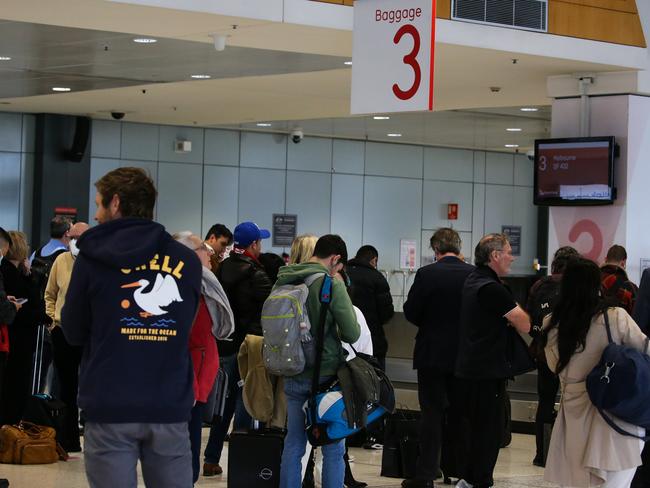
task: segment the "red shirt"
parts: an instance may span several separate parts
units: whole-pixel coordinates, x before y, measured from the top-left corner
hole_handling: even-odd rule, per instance
[[[214,383],[219,367],[219,357],[215,338],[212,332],[212,320],[205,302],[203,296],[201,296],[198,311],[191,332],[189,342],[189,348],[192,359],[194,371],[194,392],[196,401],[205,403]]]

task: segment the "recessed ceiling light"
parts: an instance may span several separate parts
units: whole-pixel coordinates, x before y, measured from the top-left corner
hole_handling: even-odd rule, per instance
[[[71,90],[71,88],[67,87],[54,87],[53,86],[52,91],[59,92],[70,92]]]
[[[191,78],[196,79],[210,79],[211,77],[211,75],[203,74],[195,74],[191,75]]]
[[[533,107],[522,107],[520,110],[520,111],[525,112],[536,112],[540,109]]]
[[[352,66],[353,62],[352,64],[352,61],[346,61],[343,63],[347,66]]]
[[[12,58],[8,56],[0,56],[0,61],[10,61]]]
[[[520,132],[523,130],[520,128],[507,128],[506,131],[511,132]]]
[[[520,146],[517,144],[505,144],[505,147],[508,148],[517,148]]]
[[[157,39],[151,38],[137,38],[133,39],[133,42],[143,44],[152,44],[157,42]]]
[[[270,127],[273,125],[270,123],[257,123],[256,125],[259,127]]]
[[[373,119],[376,120],[388,120],[391,118],[388,116],[374,116]]]
[[[400,133],[388,133],[387,136],[390,137],[402,137],[402,134]]]

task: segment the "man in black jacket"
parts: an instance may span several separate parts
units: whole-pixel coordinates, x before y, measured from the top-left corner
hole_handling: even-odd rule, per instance
[[[453,397],[456,381],[454,373],[457,352],[462,290],[465,279],[475,268],[460,259],[461,240],[457,232],[449,228],[442,228],[435,232],[430,242],[437,261],[418,270],[403,310],[406,318],[418,327],[413,357],[413,366],[418,375],[418,392],[421,411],[420,430],[420,453],[417,464],[416,479],[406,479],[401,486],[405,488],[434,487],[433,480],[437,477],[442,459],[443,468],[454,471],[453,450],[451,446],[456,423],[452,415]],[[452,476],[454,472],[445,472],[445,476]]]
[[[389,285],[385,277],[377,270],[378,252],[376,248],[370,245],[363,245],[357,252],[355,258],[349,261],[347,265],[347,273],[352,283],[351,294],[353,304],[360,309],[366,320],[372,336],[373,354],[377,359],[384,370],[388,346],[383,327],[393,315],[394,309]]]
[[[508,288],[502,283],[500,277],[507,275],[514,260],[511,245],[504,234],[488,234],[481,239],[475,249],[475,263],[477,267],[467,278],[463,286],[458,349],[455,372],[458,380],[460,394],[459,403],[462,407],[463,422],[468,425],[470,436],[459,435],[463,454],[459,460],[466,461],[461,470],[463,478],[456,486],[464,488],[488,488],[494,485],[493,474],[501,444],[501,438],[505,420],[506,392],[506,379],[515,375],[521,365],[514,363],[515,356],[510,354],[507,344],[521,344],[513,334],[530,332],[530,319],[526,312],[517,304]]]
[[[227,295],[232,309],[235,321],[235,331],[229,341],[218,341],[220,366],[228,375],[228,394],[221,422],[211,428],[209,440],[205,450],[203,476],[213,476],[223,473],[219,464],[224,440],[233,416],[235,428],[245,428],[250,426],[250,417],[244,408],[237,359],[239,348],[247,334],[262,335],[261,322],[262,306],[271,291],[273,285],[259,260],[262,248],[262,240],[270,237],[270,231],[259,228],[254,222],[242,222],[234,230],[234,248],[229,257],[220,264],[217,276]]]

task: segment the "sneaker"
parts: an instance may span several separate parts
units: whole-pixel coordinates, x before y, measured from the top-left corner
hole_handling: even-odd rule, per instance
[[[457,482],[456,487],[457,488],[473,488],[473,485],[467,482],[463,479],[461,479]]]
[[[220,475],[223,473],[223,470],[219,464],[212,463],[208,463],[206,462],[203,466],[203,476],[206,477],[210,477]]]
[[[383,445],[377,442],[376,439],[369,437],[366,441],[362,446],[364,449],[371,450],[379,450],[383,449]]]

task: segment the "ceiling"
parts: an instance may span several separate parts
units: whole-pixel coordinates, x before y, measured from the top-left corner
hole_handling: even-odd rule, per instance
[[[565,60],[542,56],[518,55],[515,63],[513,53],[448,44],[436,45],[435,113],[392,114],[389,121],[376,121],[370,117],[350,117],[351,69],[343,64],[351,50],[351,32],[220,16],[133,6],[97,0],[51,0],[45,4],[36,0],[3,0],[0,24],[0,56],[12,56],[11,61],[0,61],[0,110],[37,113],[46,112],[109,118],[112,111],[127,113],[124,121],[214,127],[241,127],[258,131],[257,122],[273,121],[272,131],[287,131],[300,124],[307,134],[498,150],[505,150],[505,144],[518,144],[521,151],[531,146],[534,138],[547,136],[550,117],[547,109],[527,118],[517,109],[524,105],[547,106],[546,81],[549,76],[580,72],[621,71],[623,67]],[[208,36],[213,31],[229,35],[226,51],[215,51]],[[133,43],[133,37],[156,35],[158,43],[145,45]],[[69,93],[51,93],[54,85],[72,88]],[[192,81],[191,74],[209,74],[213,79]],[[518,134],[504,131],[508,127],[523,128]],[[62,15],[74,6],[79,15]],[[402,133],[401,138],[388,138],[387,133]]]
[[[286,133],[298,127],[308,134],[329,137],[335,137],[452,147],[497,151],[525,152],[533,148],[534,139],[550,137],[550,123],[551,115],[550,106],[536,107],[537,112],[522,112],[519,107],[494,108],[471,110],[456,110],[436,112],[425,112],[413,114],[376,114],[390,119],[377,120],[372,116],[270,122],[263,121],[271,127],[261,127],[253,122],[225,127],[268,132],[277,132]],[[506,145],[517,145],[517,148],[506,148]],[[522,129],[516,133],[506,129]],[[388,134],[402,134],[399,138]]]

